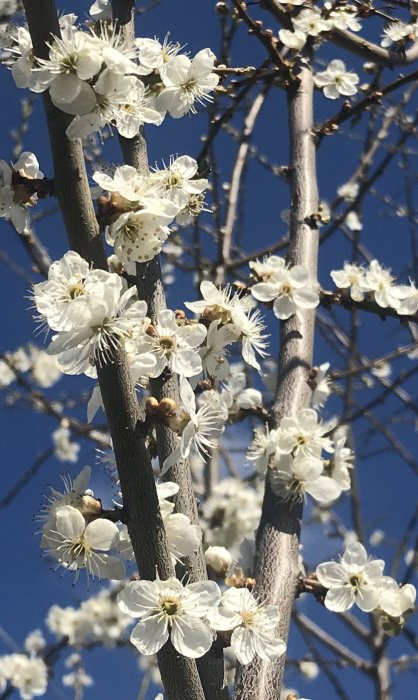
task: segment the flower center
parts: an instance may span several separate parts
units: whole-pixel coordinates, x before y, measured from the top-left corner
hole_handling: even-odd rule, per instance
[[[171,616],[175,615],[178,611],[180,606],[177,599],[173,597],[166,597],[162,602],[161,606],[162,610],[166,615]]]
[[[171,336],[161,336],[159,339],[159,343],[161,348],[164,352],[168,354],[172,352],[172,351],[176,346],[176,338]]]
[[[360,585],[362,582],[362,578],[360,574],[354,574],[349,578],[349,582],[352,587],[357,589]]]
[[[173,172],[168,175],[168,176],[165,183],[165,189],[168,190],[172,188],[172,187],[176,187],[181,186],[182,182],[182,178],[179,172]]]
[[[256,615],[258,611],[257,610],[253,610],[251,611],[244,611],[240,612],[240,614],[242,618],[242,626],[246,628],[250,628],[253,627],[255,620]]]
[[[68,293],[71,299],[75,299],[76,298],[84,295],[85,293],[85,289],[82,282],[79,282],[72,285],[70,285],[68,289]]]

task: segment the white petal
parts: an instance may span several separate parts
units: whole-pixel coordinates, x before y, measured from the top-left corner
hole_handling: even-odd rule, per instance
[[[136,625],[131,634],[130,640],[135,647],[144,655],[151,655],[157,653],[168,640],[168,633],[166,619],[159,619],[156,617],[152,617],[140,622]]]
[[[188,616],[181,616],[171,630],[171,640],[173,645],[178,652],[183,655],[190,658],[199,658],[205,654],[210,648],[213,640],[211,631],[207,625],[199,619],[194,619]]]
[[[85,531],[85,540],[95,549],[106,551],[110,550],[115,542],[118,538],[118,529],[116,525],[110,521],[103,518],[99,518],[88,524]]]
[[[344,586],[330,589],[327,593],[324,601],[325,607],[334,612],[342,612],[351,608],[355,601],[355,596],[352,587]]]

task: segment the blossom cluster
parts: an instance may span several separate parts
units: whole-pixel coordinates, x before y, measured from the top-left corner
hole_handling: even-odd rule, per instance
[[[129,268],[130,263],[149,261],[159,253],[170,232],[169,225],[175,219],[178,224],[185,225],[201,212],[204,206],[204,191],[209,183],[205,178],[195,178],[198,168],[197,162],[189,156],[181,156],[175,159],[171,157],[169,166],[163,169],[158,169],[142,177],[134,167],[126,165],[116,168],[112,176],[104,172],[96,171],[93,175],[93,180],[111,196],[106,200],[100,199],[100,209],[110,213],[106,216],[107,230],[107,242],[114,247],[115,254],[129,272],[134,271]]]
[[[30,344],[27,348],[19,347],[15,352],[5,354],[6,360],[0,360],[0,388],[6,387],[12,384],[16,378],[16,374],[13,369],[20,373],[24,373],[29,372],[32,380],[42,388],[48,388],[54,385],[62,376],[62,372],[56,358],[48,354],[45,350]]]
[[[158,579],[154,581],[132,581],[117,595],[118,604],[123,612],[140,620],[131,633],[131,641],[143,655],[156,654],[169,639],[177,652],[189,658],[200,658],[211,648],[214,637],[213,630],[225,633],[231,633],[230,644],[240,663],[248,664],[257,656],[265,660],[272,661],[280,657],[286,650],[286,645],[275,633],[279,618],[277,606],[261,605],[248,589],[229,588],[222,594],[217,584],[212,581],[203,581],[184,585],[174,577],[164,581]]]
[[[386,632],[393,634],[399,632],[399,626],[402,626],[404,614],[413,610],[416,596],[416,588],[411,584],[399,585],[392,577],[383,575],[385,564],[383,560],[373,560],[368,558],[367,553],[363,545],[357,541],[348,545],[339,563],[332,561],[319,564],[316,569],[316,575],[321,585],[328,589],[325,598],[324,604],[330,610],[336,612],[343,612],[349,609],[355,604],[365,612],[373,612],[380,620]]]
[[[334,4],[330,12],[328,7],[320,8],[303,8],[291,17],[292,30],[282,28],[279,32],[280,41],[286,46],[293,49],[298,50],[302,49],[309,37],[319,37],[324,33],[332,31],[333,29],[346,30],[348,29],[355,32],[360,31],[361,25],[357,15],[357,10],[355,6],[346,4],[335,7]],[[283,4],[294,6],[304,5],[304,2],[283,2]]]
[[[215,57],[210,49],[202,49],[191,59],[188,55],[180,53],[181,46],[167,41],[162,44],[156,39],[140,38],[130,43],[110,23],[99,21],[86,29],[78,28],[76,15],[66,15],[60,18],[60,36],[51,37],[48,60],[34,57],[30,35],[24,27],[19,27],[13,35],[14,43],[8,50],[18,57],[12,66],[12,73],[17,86],[37,92],[48,90],[53,104],[62,111],[74,117],[66,131],[69,139],[83,138],[107,125],[114,126],[123,137],[133,138],[144,123],[161,124],[167,113],[176,119],[196,110],[196,104],[210,100],[210,94],[217,86],[219,78],[213,71]]]
[[[312,309],[319,305],[319,296],[317,285],[310,280],[308,270],[302,265],[287,265],[284,259],[275,255],[271,255],[262,261],[250,262],[250,266],[257,278],[263,280],[251,286],[251,293],[254,298],[263,302],[273,302],[273,311],[277,318],[285,320],[296,314],[298,309]]]
[[[414,315],[418,309],[418,291],[413,281],[408,285],[396,285],[396,278],[391,274],[391,270],[383,267],[377,260],[372,260],[367,268],[354,263],[345,263],[342,269],[332,271],[331,276],[338,289],[346,290],[354,301],[361,302],[367,297],[373,299],[380,308],[392,308],[400,315]]]
[[[329,504],[338,498],[342,492],[350,488],[349,468],[352,457],[351,450],[345,446],[346,437],[341,430],[334,432],[332,440],[328,435],[335,427],[335,421],[321,423],[315,410],[309,407],[298,411],[293,416],[284,416],[276,429],[256,428],[254,438],[249,448],[247,458],[254,463],[254,467],[259,474],[264,474],[269,469],[273,489],[281,499],[302,500],[307,493],[321,504]],[[327,453],[330,457],[323,457],[323,452]]]
[[[257,369],[261,369],[255,353],[265,355],[266,337],[263,333],[264,323],[252,297],[233,292],[230,288],[218,289],[209,280],[201,283],[202,301],[186,302],[186,307],[201,314],[203,323],[187,319],[183,313],[166,309],[158,312],[153,323],[147,315],[146,302],[137,300],[135,287],[128,288],[126,280],[115,272],[90,269],[86,261],[73,251],[69,251],[58,261],[51,264],[46,281],[34,285],[33,297],[41,325],[49,327],[54,333],[47,352],[57,357],[62,371],[68,374],[84,373],[91,377],[97,376],[96,366],[112,361],[113,351],[121,346],[125,348],[133,382],[145,387],[149,379],[159,377],[166,368],[179,375],[181,406],[173,406],[171,413],[166,419],[172,429],[181,435],[180,445],[163,465],[163,473],[180,457],[187,458],[193,445],[201,454],[205,454],[215,438],[222,430],[230,410],[237,406],[250,408],[261,404],[261,394],[256,391],[244,390],[242,382],[233,389],[231,385],[220,392],[210,391],[203,394],[197,407],[194,387],[200,378],[223,379],[228,375],[227,346],[240,340],[244,360]],[[89,405],[89,420],[101,404],[100,394],[95,391]]]
[[[102,517],[101,503],[87,487],[91,474],[91,468],[86,465],[73,481],[68,478],[63,479],[65,491],[61,492],[51,487],[50,492],[40,513],[36,518],[42,522],[41,547],[56,561],[57,565],[74,572],[76,576],[84,569],[90,577],[120,580],[126,575],[124,561],[128,562],[134,560],[134,553],[126,525],[118,525]],[[173,513],[175,506],[169,499],[179,491],[179,486],[171,481],[156,485],[160,509],[166,533],[168,548],[174,565],[184,557],[190,556],[200,546],[202,535],[200,528],[192,524],[186,515],[179,513]]]
[[[0,657],[0,692],[3,692],[9,683],[11,688],[17,689],[22,700],[31,700],[35,697],[44,695],[47,689],[48,681],[48,668],[45,662],[40,656],[15,653]]]

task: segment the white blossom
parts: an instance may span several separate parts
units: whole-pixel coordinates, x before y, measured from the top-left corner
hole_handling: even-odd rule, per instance
[[[373,292],[374,298],[379,307],[385,308],[390,307],[395,309],[399,308],[401,301],[405,294],[403,286],[398,286],[394,284],[395,278],[391,275],[391,271],[381,266],[377,260],[372,260],[369,266],[369,269],[366,274],[366,283],[369,290]]]
[[[411,282],[409,287],[403,287],[404,296],[401,300],[398,308],[397,309],[397,313],[401,315],[413,315],[417,313],[418,309],[418,290],[415,285],[415,283]]]
[[[277,318],[284,320],[297,313],[298,308],[305,309],[311,309],[316,307],[319,303],[319,296],[318,292],[310,281],[308,272],[304,266],[298,265],[291,267],[286,266],[284,259],[279,259],[283,261],[279,267],[278,263],[266,282],[257,283],[251,287],[251,293],[258,301],[269,302],[274,301],[273,306],[273,310]]]
[[[61,461],[67,461],[73,463],[77,462],[80,449],[80,445],[77,443],[70,440],[71,436],[71,432],[68,427],[62,426],[54,431],[52,435],[53,439],[55,456]]]
[[[177,54],[181,48],[179,43],[172,43],[168,41],[169,34],[167,34],[162,44],[155,38],[139,38],[135,39],[135,43],[138,49],[138,55],[143,75],[152,73],[154,71],[159,71],[165,68]]]
[[[160,375],[167,366],[174,372],[184,377],[191,377],[198,374],[202,371],[202,359],[196,350],[204,340],[207,332],[203,324],[178,325],[176,320],[175,313],[171,310],[167,309],[158,312],[156,323],[152,325],[149,319],[144,328],[146,334],[140,340],[142,347],[155,355],[157,363],[152,375],[156,377]]]
[[[344,5],[331,10],[328,20],[332,23],[332,27],[343,31],[348,29],[354,32],[361,31],[361,24],[357,16],[356,7],[348,5]]]
[[[0,160],[0,218],[4,218],[11,221],[12,224],[19,233],[23,233],[29,227],[29,218],[28,207],[36,203],[37,199],[36,195],[31,194],[25,187],[19,185],[15,186],[13,182],[13,173],[17,173],[22,176],[28,179],[32,179],[43,178],[43,174],[39,169],[39,164],[34,153],[24,151],[20,156],[17,162],[11,167],[4,160]]]
[[[323,449],[329,453],[333,451],[331,440],[325,436],[334,426],[334,422],[330,422],[323,424],[318,420],[318,416],[315,410],[307,408],[298,411],[292,416],[285,416],[281,419],[279,427],[277,430],[277,448],[280,453],[287,454],[300,455],[318,457]]]
[[[344,62],[338,59],[333,59],[328,65],[325,71],[317,73],[314,79],[316,86],[322,88],[325,96],[330,99],[338,99],[340,95],[349,96],[356,94],[359,81],[358,75],[352,72],[346,70]]]
[[[280,29],[279,32],[279,38],[282,43],[287,47],[291,49],[299,50],[303,48],[306,43],[307,35],[302,31],[297,29],[293,31],[286,29]]]
[[[187,206],[189,199],[191,195],[199,195],[207,188],[208,180],[203,178],[199,179],[194,178],[198,170],[198,165],[197,161],[189,156],[186,155],[175,158],[171,158],[168,168],[161,170],[156,170],[153,178],[159,188],[158,194],[163,197],[174,203],[180,210]]]
[[[309,36],[317,36],[322,32],[331,30],[333,25],[329,20],[322,18],[320,9],[303,9],[296,17],[292,18],[292,21],[294,29],[303,33]]]
[[[114,547],[119,535],[118,530],[115,524],[103,518],[96,519],[87,524],[83,516],[78,509],[70,505],[66,505],[56,509],[53,515],[47,523],[43,531],[43,546],[48,549],[49,554],[63,567],[77,573],[84,568],[92,578],[100,578],[119,579],[123,578],[125,571],[123,563],[120,559],[105,553]]]
[[[272,490],[283,500],[303,500],[306,494],[310,495],[321,504],[327,504],[336,500],[341,495],[341,488],[335,480],[323,474],[323,461],[316,457],[299,455],[294,458],[290,456],[281,457],[275,470],[270,471]]]
[[[254,429],[254,437],[250,445],[246,456],[248,460],[254,463],[254,468],[260,475],[264,475],[267,471],[268,463],[271,457],[276,454],[277,446],[277,432],[275,429],[269,430],[268,424],[264,428],[258,427]]]
[[[396,21],[388,24],[387,26],[383,28],[383,37],[381,42],[381,46],[385,48],[389,47],[394,43],[403,42],[405,39],[411,32],[412,27],[405,23],[400,21]]]
[[[400,618],[407,610],[413,610],[416,597],[416,588],[411,584],[406,584],[401,586],[392,578],[388,576],[383,576],[379,583],[378,588],[379,599],[378,608],[388,615],[393,618]]]
[[[151,260],[160,253],[163,245],[170,233],[168,226],[173,220],[178,209],[169,202],[165,203],[160,201],[158,207],[151,207],[121,214],[109,228],[108,242],[114,245],[114,250],[120,261],[125,263],[134,262],[146,262]]]
[[[47,692],[48,678],[48,668],[42,658],[38,657],[29,657],[23,654],[17,653],[0,657],[0,689],[3,681],[9,681],[12,687],[17,688],[20,694],[21,700],[32,700],[33,697],[38,697],[43,695]]]
[[[337,194],[341,197],[348,202],[353,202],[356,198],[358,194],[359,190],[359,183],[355,182],[349,181],[340,186],[337,190]]]
[[[202,618],[206,617],[210,609],[218,605],[221,596],[219,588],[215,582],[203,581],[185,585],[175,578],[165,580],[148,581],[144,580],[130,582],[117,596],[119,606],[123,612],[141,619],[131,633],[131,641],[142,654],[147,655],[156,653],[170,639],[176,651],[187,657],[198,658],[204,655],[209,649],[212,643],[212,633]]]
[[[369,289],[366,279],[366,270],[362,267],[354,263],[344,263],[344,266],[342,270],[332,270],[330,274],[336,286],[341,289],[350,289],[350,295],[353,300],[359,302],[364,300],[365,294]]]
[[[199,349],[199,353],[202,359],[202,366],[204,374],[216,379],[224,379],[229,376],[230,368],[226,355],[227,353],[226,347],[236,341],[239,336],[236,326],[230,323],[221,326],[220,320],[213,320],[210,325],[207,332],[206,343]]]
[[[204,105],[206,101],[211,101],[210,93],[214,90],[219,81],[219,76],[212,72],[215,60],[215,56],[209,48],[199,51],[192,60],[184,55],[174,56],[160,73],[164,85],[163,89],[156,99],[156,109],[163,112],[168,111],[173,118],[179,118],[190,112],[196,112],[195,102]]]
[[[369,560],[365,548],[358,541],[348,545],[340,563],[332,561],[319,564],[316,569],[316,574],[320,584],[328,589],[325,599],[325,607],[335,612],[342,612],[351,608],[355,602],[364,612],[369,612],[375,609],[379,603],[379,585],[383,576],[384,560]]]
[[[167,471],[181,458],[186,459],[189,455],[193,445],[201,456],[208,455],[208,450],[214,443],[213,441],[216,434],[222,430],[223,423],[221,414],[217,411],[211,410],[208,405],[204,405],[196,411],[196,400],[194,392],[190,384],[183,375],[180,382],[180,396],[185,409],[185,415],[182,421],[183,425],[181,435],[180,445],[165,459],[161,475]]]
[[[89,13],[91,17],[97,21],[102,20],[112,19],[112,13],[111,0],[95,0],[95,2],[90,6]]]
[[[57,359],[41,349],[31,345],[29,346],[31,361],[31,373],[34,381],[42,388],[48,388],[54,385],[62,376],[62,372]]]
[[[230,588],[222,596],[220,607],[208,611],[208,617],[211,627],[216,630],[226,631],[233,630],[231,637],[231,646],[241,664],[248,664],[257,656],[266,661],[274,661],[284,654],[286,650],[286,643],[275,635],[275,631],[280,617],[276,606],[266,606],[259,604],[250,591],[245,588]]]

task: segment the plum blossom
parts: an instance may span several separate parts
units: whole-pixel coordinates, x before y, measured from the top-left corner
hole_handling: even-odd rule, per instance
[[[201,455],[207,455],[209,447],[213,446],[214,435],[220,432],[223,426],[222,417],[220,411],[212,410],[206,403],[196,411],[196,400],[194,392],[190,384],[185,377],[182,377],[180,383],[180,396],[185,409],[184,417],[180,417],[181,425],[181,438],[179,446],[165,459],[161,475],[165,474],[180,458],[186,459],[189,455],[193,444]]]
[[[364,612],[370,612],[379,606],[379,585],[383,576],[384,560],[369,560],[365,548],[358,541],[348,545],[339,563],[332,561],[319,564],[316,569],[316,575],[321,585],[328,589],[324,603],[329,610],[336,612],[342,612],[351,608],[355,602]]]
[[[282,456],[278,462],[277,468],[270,473],[273,491],[283,500],[302,500],[308,494],[321,504],[327,504],[337,499],[341,493],[341,488],[335,480],[323,474],[323,461],[317,457],[300,455],[293,458],[289,456]]]
[[[298,308],[307,309],[315,308],[319,303],[319,296],[318,292],[310,281],[308,272],[304,266],[300,265],[296,265],[292,267],[287,266],[284,259],[278,258],[272,271],[267,280],[256,284],[251,287],[251,293],[258,301],[269,302],[274,301],[273,306],[273,310],[277,318],[281,320],[286,320],[296,313]]]
[[[156,170],[153,177],[154,181],[159,185],[159,195],[174,203],[180,210],[187,206],[189,199],[191,195],[199,195],[207,188],[208,180],[203,178],[199,179],[195,179],[198,169],[197,161],[189,156],[186,155],[175,158],[171,158],[168,168],[161,170]]]
[[[400,618],[405,612],[414,608],[416,596],[416,588],[411,584],[406,584],[400,587],[394,579],[389,576],[383,576],[379,583],[378,589],[379,595],[379,602],[378,609],[382,611],[392,618]]]
[[[167,366],[174,372],[185,377],[191,377],[198,374],[202,371],[202,363],[200,355],[196,350],[205,339],[207,331],[203,324],[195,323],[183,325],[177,324],[175,313],[171,310],[167,309],[158,312],[156,323],[154,324],[148,319],[144,326],[145,335],[140,340],[143,349],[154,354],[157,362],[156,366],[151,376],[159,376]]]
[[[91,476],[91,467],[86,465],[77,475],[73,480],[68,476],[61,476],[65,490],[62,492],[56,489],[51,486],[49,487],[50,493],[44,496],[44,503],[39,514],[34,519],[47,522],[55,513],[57,509],[66,505],[70,505],[82,511],[83,509],[83,498],[86,492]]]
[[[343,31],[347,29],[356,32],[361,30],[361,24],[357,17],[356,8],[351,5],[344,5],[331,10],[328,20],[332,23],[332,27]]]
[[[173,118],[180,118],[189,112],[196,113],[195,101],[201,104],[211,100],[210,94],[216,87],[219,81],[219,76],[212,72],[216,55],[208,48],[199,51],[193,59],[183,55],[173,57],[160,72],[164,88],[157,97],[155,103],[156,109],[162,112],[168,111]]]
[[[398,309],[405,294],[405,286],[394,285],[395,279],[391,274],[391,270],[382,267],[377,260],[372,260],[369,265],[369,269],[366,274],[366,283],[369,289],[373,294],[375,300],[378,305],[383,308],[392,307],[390,308]]]
[[[409,287],[404,286],[403,289],[404,294],[404,298],[401,299],[399,307],[397,309],[397,313],[401,315],[413,315],[417,313],[418,309],[418,290],[415,285],[415,283],[411,282]]]
[[[315,8],[316,9],[304,9],[296,17],[292,18],[292,21],[294,29],[303,33],[309,36],[317,36],[322,32],[332,30],[332,24],[329,20],[322,18],[321,11]]]
[[[7,680],[12,687],[18,689],[21,700],[32,700],[32,698],[41,696],[46,693],[48,684],[48,667],[42,658],[35,656],[29,657],[24,654],[16,653],[0,657],[0,690],[4,690]]]
[[[266,606],[260,605],[250,591],[245,588],[230,588],[222,596],[221,602],[218,608],[214,608],[208,612],[208,620],[213,629],[221,631],[233,630],[231,637],[231,646],[241,664],[248,664],[257,656],[264,660],[274,661],[284,654],[286,650],[286,643],[276,636],[275,632],[279,617],[277,606]]]
[[[336,286],[341,289],[349,289],[351,298],[355,301],[363,301],[365,294],[369,289],[366,279],[366,270],[362,267],[354,263],[344,263],[344,266],[342,270],[333,270],[330,274]]]
[[[29,226],[29,213],[28,208],[36,203],[37,199],[36,194],[32,194],[24,185],[14,184],[13,174],[18,174],[28,179],[34,179],[43,178],[43,174],[39,169],[39,164],[36,157],[33,153],[24,151],[16,162],[11,168],[4,160],[0,160],[0,218],[4,218],[11,221],[12,224],[19,233],[23,233]]]
[[[277,448],[280,453],[284,454],[288,454],[318,457],[323,449],[328,452],[333,452],[332,442],[329,438],[324,436],[336,425],[334,421],[323,424],[318,420],[318,416],[315,410],[307,408],[298,411],[292,416],[285,416],[281,419],[279,427],[277,430]]]
[[[159,499],[159,503],[167,538],[167,544],[172,560],[173,566],[183,558],[191,555],[200,545],[202,537],[202,533],[198,525],[193,525],[187,515],[180,513],[172,513],[175,504],[164,499],[164,494],[168,497],[173,495],[178,492],[178,485],[173,482],[166,482],[156,486]],[[134,560],[134,553],[126,525],[121,525],[119,532],[119,539],[116,548],[119,553],[125,560],[130,561]]]
[[[135,39],[135,43],[138,49],[138,56],[142,74],[146,75],[154,72],[158,72],[164,69],[177,54],[181,48],[180,44],[169,42],[169,34],[167,34],[162,44],[155,38],[139,38]]]
[[[273,429],[269,430],[268,424],[264,428],[258,427],[254,429],[254,437],[250,445],[246,456],[248,460],[254,463],[254,468],[260,475],[264,475],[267,470],[269,460],[276,454],[277,446],[277,430]]]
[[[382,37],[381,46],[385,48],[390,47],[393,43],[404,42],[406,38],[412,31],[412,26],[400,21],[396,21],[388,24],[387,26],[383,28],[383,33]]]
[[[212,634],[208,626],[203,620],[212,608],[218,606],[221,595],[219,588],[215,582],[205,581],[184,585],[180,581],[173,577],[165,581],[158,580],[154,581],[132,581],[119,593],[117,599],[120,609],[133,617],[141,618],[139,622],[133,630],[130,638],[132,643],[143,655],[150,655],[159,651],[169,638],[177,652],[187,657],[198,658],[204,655],[212,645]]]
[[[172,221],[178,210],[171,202],[164,203],[161,199],[157,208],[151,207],[121,214],[109,228],[108,242],[114,245],[114,250],[120,261],[124,263],[137,262],[148,262],[161,252],[162,247],[171,232],[168,226]]]
[[[340,95],[347,96],[351,96],[357,93],[357,86],[359,82],[359,77],[355,73],[347,71],[344,62],[338,59],[333,59],[328,65],[325,71],[317,73],[314,79],[316,86],[322,88],[325,96],[330,99],[338,99]]]
[[[279,32],[279,38],[282,43],[287,47],[292,49],[299,50],[303,48],[305,44],[307,39],[307,35],[302,31],[297,29],[293,31],[286,29],[280,29]]]
[[[97,21],[100,20],[105,20],[112,19],[112,13],[111,0],[95,0],[95,2],[90,6],[89,13],[92,18]]]
[[[56,509],[44,528],[42,542],[50,555],[57,560],[58,564],[71,571],[75,571],[77,577],[80,570],[85,569],[88,575],[94,578],[122,579],[125,573],[125,568],[123,563],[120,559],[105,553],[113,548],[117,541],[119,534],[117,526],[108,520],[101,518],[95,519],[86,525],[85,519],[79,510],[70,505],[66,505]]]
[[[92,271],[92,276],[96,273],[100,280],[91,294],[80,293],[79,303],[75,310],[71,330],[58,332],[53,338],[48,348],[49,353],[56,355],[64,372],[68,374],[79,374],[83,372],[92,377],[96,375],[95,362],[105,364],[112,360],[112,353],[122,345],[125,340],[131,339],[139,333],[146,315],[146,303],[142,301],[134,301],[135,288],[126,289],[126,282],[115,273],[107,273],[103,271]],[[39,303],[35,291],[35,300],[39,309]]]
[[[203,374],[216,379],[225,379],[230,374],[230,367],[226,355],[227,352],[226,347],[236,341],[239,336],[236,327],[232,324],[220,325],[220,320],[215,320],[211,322],[207,332],[206,344],[199,349],[199,353],[202,359]]]
[[[78,454],[80,450],[80,445],[77,443],[70,440],[71,436],[71,432],[69,428],[63,425],[53,432],[54,453],[57,459],[74,463],[78,461]]]

